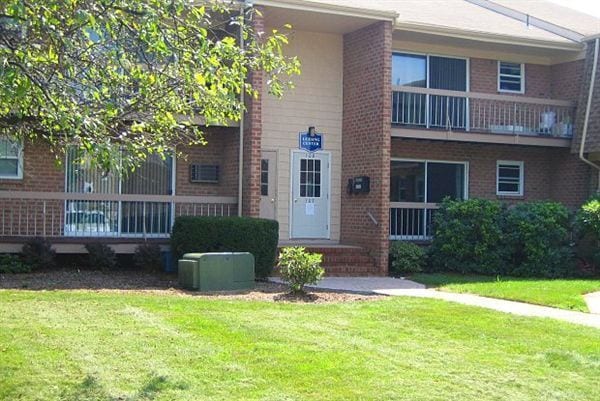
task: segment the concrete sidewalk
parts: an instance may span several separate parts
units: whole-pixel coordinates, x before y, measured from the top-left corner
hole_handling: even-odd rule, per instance
[[[325,289],[364,293],[373,293],[391,296],[405,296],[438,299],[472,306],[481,307],[498,311],[522,316],[551,318],[591,327],[600,328],[600,314],[571,311],[519,302],[484,297],[475,295],[437,291],[433,289],[426,289],[424,285],[409,280],[386,277],[327,277],[311,288]],[[271,278],[275,282],[281,282],[281,278]]]

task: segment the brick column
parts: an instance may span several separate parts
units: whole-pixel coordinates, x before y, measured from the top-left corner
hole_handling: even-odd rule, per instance
[[[391,57],[392,27],[391,22],[378,22],[344,36],[343,101],[342,176],[341,239],[343,243],[359,245],[368,250],[381,274],[386,274],[388,269],[389,227],[389,191],[390,169],[391,127]],[[346,192],[348,179],[357,176],[370,176],[371,193],[350,195]]]
[[[254,71],[249,74],[248,80],[253,87],[259,91],[257,99],[246,95],[246,112],[244,116],[243,168],[242,177],[242,216],[258,217],[260,213],[260,172],[261,150],[262,124],[262,103],[263,73],[259,71]],[[255,35],[264,35],[264,24],[263,11],[262,7],[255,7],[260,13],[254,12],[250,22],[253,27]]]

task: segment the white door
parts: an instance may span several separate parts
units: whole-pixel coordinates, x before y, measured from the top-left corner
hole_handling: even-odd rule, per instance
[[[260,217],[263,218],[274,220],[276,219],[275,206],[276,208],[276,187],[275,183],[276,177],[276,152],[272,151],[263,151],[261,157],[261,166],[260,189],[261,193],[260,206]]]
[[[310,153],[299,151],[292,151],[292,191],[291,214],[291,238],[306,238],[325,239],[329,238],[329,185],[330,157],[328,153]]]

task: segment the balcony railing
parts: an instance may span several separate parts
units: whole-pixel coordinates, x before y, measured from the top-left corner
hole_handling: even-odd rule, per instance
[[[164,238],[169,236],[175,216],[228,216],[237,215],[237,199],[233,197],[199,196],[141,195],[45,192],[10,191],[0,191],[0,237],[99,237],[122,238]]]
[[[392,124],[417,128],[453,130],[457,131],[520,135],[559,137],[567,138],[572,137],[575,106],[573,102],[562,100],[455,91],[403,86],[394,86],[392,94]]]
[[[434,213],[440,207],[435,203],[407,202],[390,202],[390,240],[426,241],[431,239],[433,232],[432,226]]]

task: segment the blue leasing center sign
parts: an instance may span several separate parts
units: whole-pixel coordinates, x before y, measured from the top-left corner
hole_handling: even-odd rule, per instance
[[[315,152],[321,150],[323,145],[322,134],[310,133],[299,133],[299,148],[306,151],[311,152]]]

